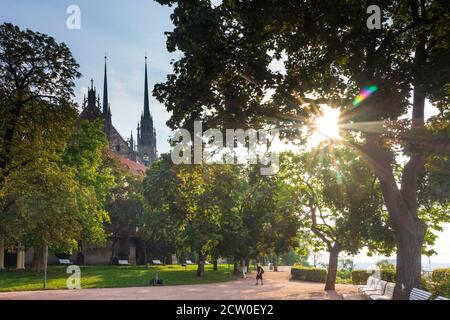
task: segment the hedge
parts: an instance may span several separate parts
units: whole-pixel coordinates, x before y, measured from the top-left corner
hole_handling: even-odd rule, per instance
[[[372,271],[372,273],[367,270],[353,270],[352,273],[352,284],[357,285],[365,285],[367,282],[368,277],[372,274],[374,273]],[[383,269],[379,271],[381,279],[388,282],[394,282],[395,284],[396,275],[396,271],[391,269]]]
[[[380,272],[380,276],[382,280],[389,282],[395,283],[396,281],[396,270],[394,269],[381,269]]]
[[[309,281],[314,282],[326,282],[327,274],[327,270],[318,268],[302,267],[297,267],[295,266],[291,268],[291,273],[292,279],[297,280]]]
[[[355,285],[365,285],[367,282],[368,277],[372,274],[369,271],[365,270],[353,270],[352,273],[352,284]]]
[[[444,268],[442,269],[435,269],[432,273],[431,277],[432,285],[432,290],[433,296],[443,296],[449,298],[450,298],[450,268]]]

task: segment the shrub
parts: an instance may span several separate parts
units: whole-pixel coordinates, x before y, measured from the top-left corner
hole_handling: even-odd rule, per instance
[[[337,272],[337,277],[341,278],[342,279],[351,279],[352,277],[352,272],[349,270],[343,269],[339,269]]]
[[[291,268],[291,273],[292,279],[297,280],[309,281],[316,282],[325,282],[327,277],[327,270],[318,268],[314,268],[306,267],[294,266],[296,267]]]
[[[381,279],[388,282],[392,282],[395,283],[396,281],[396,270],[394,269],[381,269],[380,272]]]
[[[431,279],[432,282],[431,287],[431,293],[432,291],[434,297],[439,296],[443,296],[449,298],[450,296],[450,268],[446,268],[448,269],[437,269],[432,272]]]
[[[365,285],[367,282],[368,277],[372,274],[367,271],[368,270],[353,270],[351,275],[352,279],[352,284],[357,285]]]
[[[446,282],[450,277],[450,268],[444,268],[440,269],[435,269],[432,273],[431,278],[433,282]]]

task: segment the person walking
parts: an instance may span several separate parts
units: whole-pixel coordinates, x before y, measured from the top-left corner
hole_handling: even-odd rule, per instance
[[[264,270],[259,263],[257,266],[256,280],[256,284],[257,286],[260,279],[261,281],[261,285],[263,285],[263,276]]]

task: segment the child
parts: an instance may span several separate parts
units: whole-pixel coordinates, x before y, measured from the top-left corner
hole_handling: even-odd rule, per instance
[[[260,279],[261,281],[261,285],[263,285],[263,276],[264,270],[259,263],[257,266],[256,280],[256,284],[257,286]]]

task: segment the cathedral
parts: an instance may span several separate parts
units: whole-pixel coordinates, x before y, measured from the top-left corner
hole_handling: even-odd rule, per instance
[[[120,158],[125,158],[141,165],[149,166],[157,158],[156,137],[156,133],[150,112],[147,67],[147,57],[145,57],[144,103],[144,108],[137,126],[137,133],[136,142],[133,136],[133,131],[126,141],[112,124],[112,115],[108,95],[107,58],[105,57],[104,75],[103,98],[102,103],[100,103],[100,96],[97,96],[96,89],[93,84],[93,80],[91,80],[91,85],[88,91],[88,95],[84,97],[81,115],[79,116],[83,119],[92,120],[102,118],[104,122],[104,130],[109,142],[109,150]]]
[[[87,97],[84,97],[83,108],[79,118],[91,121],[98,119],[103,119],[104,125],[104,131],[109,142],[109,154],[113,157],[119,160],[122,165],[131,173],[138,176],[145,176],[147,168],[151,163],[157,159],[156,138],[156,133],[150,112],[147,67],[147,57],[145,57],[144,102],[142,114],[137,126],[137,136],[135,141],[132,131],[129,139],[124,139],[112,124],[112,115],[108,95],[107,59],[105,56],[104,76],[103,95],[102,104],[92,80]],[[142,264],[146,262],[144,245],[137,235],[137,229],[135,225],[116,225],[115,229],[120,231],[114,237],[110,237],[106,246],[102,248],[90,245],[83,245],[83,261],[79,264],[103,265],[113,263],[113,259],[122,259],[128,261],[131,265]],[[107,225],[105,230],[110,231],[111,226]],[[110,221],[113,225],[118,222]],[[72,260],[77,259],[72,256]]]

